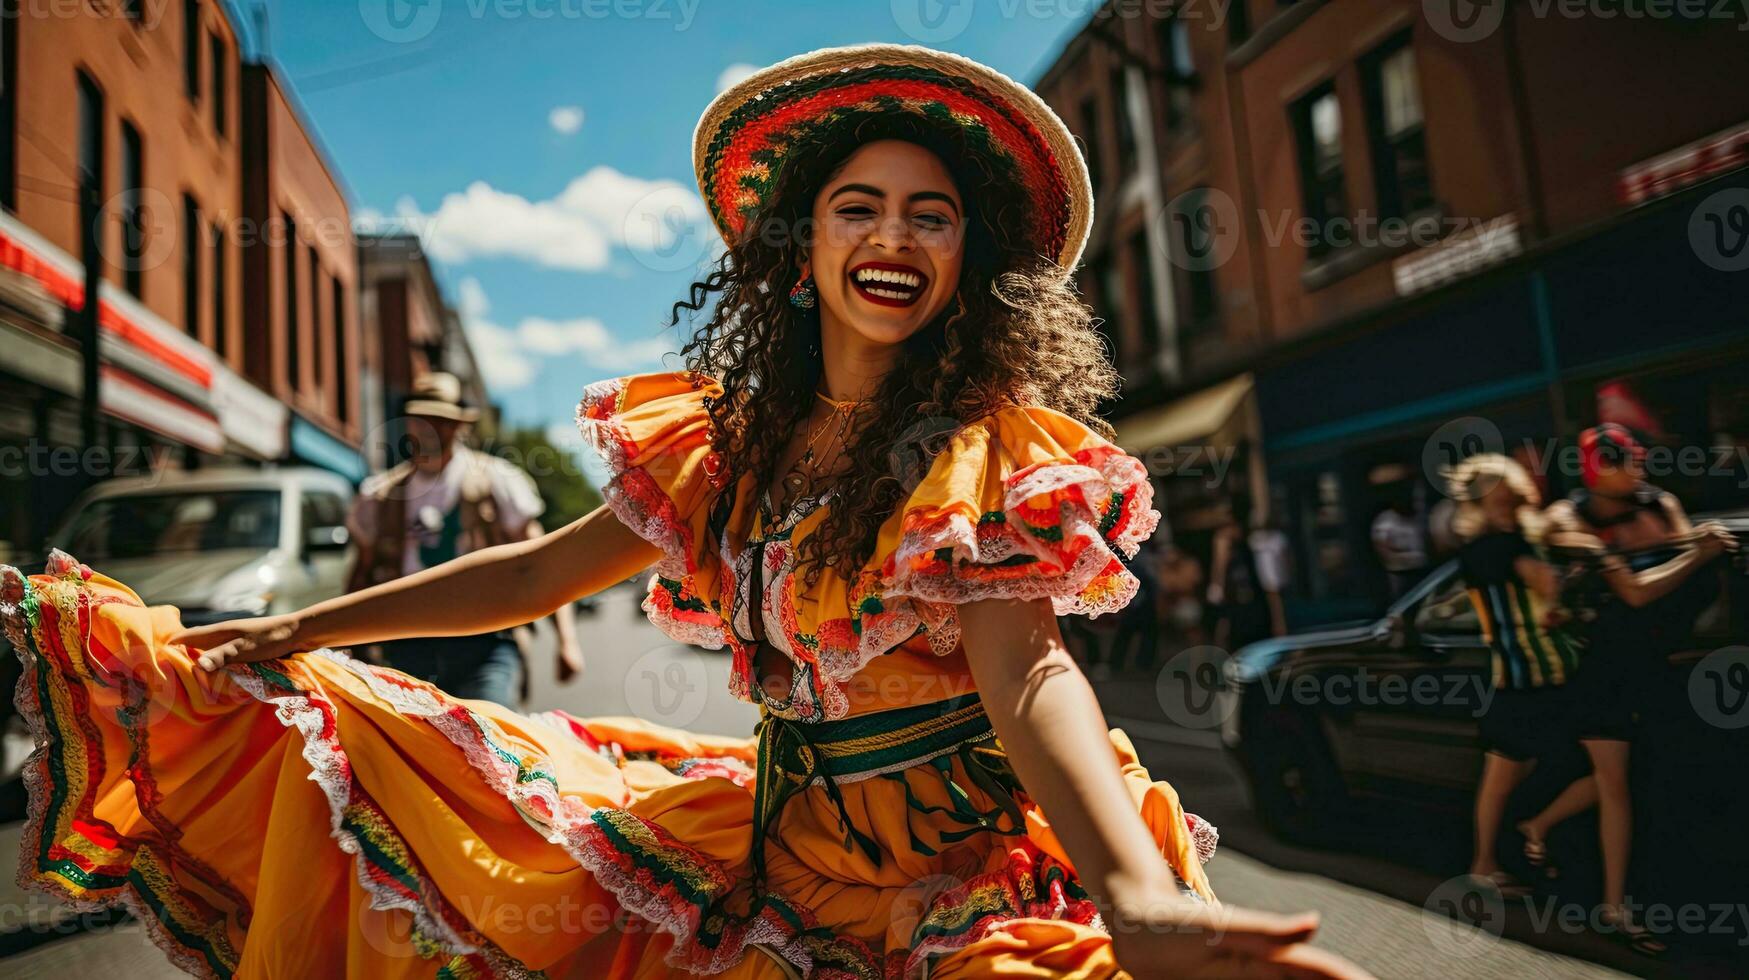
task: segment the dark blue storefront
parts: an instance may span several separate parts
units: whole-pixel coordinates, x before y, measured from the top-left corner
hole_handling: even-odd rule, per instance
[[[1540,466],[1550,496],[1567,493],[1576,478],[1570,449],[1580,429],[1629,408],[1642,412],[1653,432],[1648,445],[1667,454],[1649,473],[1696,511],[1749,506],[1749,445],[1749,271],[1724,271],[1716,253],[1704,257],[1690,238],[1699,205],[1727,187],[1749,188],[1749,174],[1738,174],[1620,216],[1601,229],[1540,244],[1500,268],[1408,303],[1368,322],[1347,325],[1257,370],[1257,394],[1270,481],[1300,567],[1299,600],[1309,619],[1361,613],[1352,596],[1383,596],[1383,575],[1370,550],[1369,525],[1386,498],[1409,491],[1423,516],[1442,499],[1433,482],[1439,459],[1468,448],[1514,451]]]

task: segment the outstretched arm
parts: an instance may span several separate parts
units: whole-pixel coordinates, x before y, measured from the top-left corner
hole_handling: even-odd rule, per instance
[[[480,550],[435,567],[285,615],[233,621],[185,631],[172,639],[202,651],[200,665],[211,671],[228,662],[258,661],[326,646],[343,647],[411,637],[469,635],[519,626],[550,614],[563,605],[628,578],[654,563],[661,555],[603,506],[569,525],[536,538]]]
[[[1315,915],[1281,916],[1201,903],[1182,897],[1177,881],[1125,786],[1094,692],[1063,644],[1049,600],[990,599],[964,604],[958,610],[967,656],[985,708],[1028,795],[1040,805],[1073,862],[1079,878],[1105,908],[1119,962],[1136,977],[1226,975],[1340,977],[1365,975],[1342,960],[1305,945],[1317,925]]]

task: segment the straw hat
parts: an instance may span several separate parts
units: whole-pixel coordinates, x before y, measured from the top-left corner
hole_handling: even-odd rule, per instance
[[[450,420],[462,422],[475,422],[479,416],[478,410],[464,404],[461,381],[454,375],[446,372],[434,372],[422,376],[414,381],[411,392],[403,410],[405,415]]]
[[[790,58],[758,71],[714,98],[694,130],[693,161],[701,193],[723,238],[732,244],[772,187],[790,135],[801,129],[831,122],[852,113],[903,110],[970,130],[992,149],[990,161],[1025,189],[1032,202],[1030,229],[1041,254],[1053,257],[1066,276],[1079,261],[1092,221],[1093,199],[1084,160],[1062,120],[1032,91],[995,70],[961,56],[913,45],[868,44],[818,50]]]

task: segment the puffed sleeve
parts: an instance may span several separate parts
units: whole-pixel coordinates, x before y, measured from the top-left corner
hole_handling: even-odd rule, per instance
[[[960,430],[931,462],[924,477],[884,527],[877,548],[886,595],[955,605],[984,598],[1051,599],[1056,613],[1098,615],[1125,607],[1140,585],[1118,557],[1133,557],[1158,524],[1149,475],[1141,462],[1070,416],[1044,407],[1012,405]]]
[[[643,607],[652,622],[674,639],[715,649],[724,645],[723,622],[717,610],[718,556],[707,526],[712,502],[718,494],[719,459],[710,446],[710,424],[704,398],[722,396],[721,385],[711,379],[682,372],[660,372],[607,379],[588,386],[577,410],[577,422],[586,442],[601,456],[609,472],[601,493],[607,505],[629,528],[661,550]]]

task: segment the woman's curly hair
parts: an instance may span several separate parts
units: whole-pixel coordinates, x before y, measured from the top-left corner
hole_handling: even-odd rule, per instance
[[[781,454],[812,407],[821,373],[818,312],[797,310],[787,299],[807,256],[814,198],[857,149],[879,139],[899,139],[927,148],[943,161],[963,197],[967,218],[958,300],[904,342],[901,357],[851,424],[842,453],[852,467],[833,481],[836,496],[822,522],[799,546],[798,563],[810,588],[828,565],[850,578],[872,557],[879,529],[926,472],[956,429],[1008,404],[1048,405],[1109,437],[1112,431],[1095,409],[1117,393],[1119,382],[1089,310],[1057,267],[1027,236],[1029,199],[963,128],[896,108],[890,111],[862,112],[810,130],[787,144],[765,208],[753,216],[711,272],[672,307],[671,327],[688,311],[695,315],[716,295],[715,307],[680,352],[689,370],[719,380],[726,395],[709,403],[713,441],[729,487],[751,472],[758,487],[770,486]],[[719,521],[734,502],[722,499]]]

